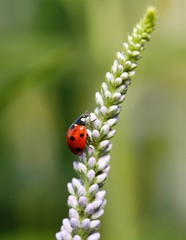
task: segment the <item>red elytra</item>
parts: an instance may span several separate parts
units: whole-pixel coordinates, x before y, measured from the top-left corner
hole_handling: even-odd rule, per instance
[[[83,114],[78,118],[77,118],[73,124],[70,127],[67,132],[66,138],[67,142],[68,145],[71,151],[75,154],[79,156],[83,153],[86,146],[87,140],[87,131],[85,126],[85,122],[81,120],[83,119],[81,118],[85,118],[89,115],[85,114]]]

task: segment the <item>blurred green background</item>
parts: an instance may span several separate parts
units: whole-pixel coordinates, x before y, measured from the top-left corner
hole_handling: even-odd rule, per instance
[[[72,162],[77,158],[68,150],[65,140],[66,131],[74,119],[87,110],[92,111],[95,107],[94,96],[112,63],[116,52],[121,49],[121,42],[127,40],[127,35],[152,1],[142,0],[86,0],[0,0],[0,7],[0,240],[46,240],[55,239],[55,234],[60,228],[62,219],[68,216],[67,201],[68,195],[66,185],[75,174],[72,168]],[[101,228],[102,239],[109,240],[182,240],[186,238],[186,110],[186,0],[156,0],[152,2],[158,7],[160,16],[156,30],[144,53],[132,85],[130,86],[117,129],[117,133],[113,141],[113,149],[111,153],[111,171],[106,185],[108,202]]]

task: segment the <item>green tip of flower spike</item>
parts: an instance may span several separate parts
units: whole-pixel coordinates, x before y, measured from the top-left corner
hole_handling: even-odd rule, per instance
[[[146,11],[145,15],[144,16],[145,21],[146,19],[146,23],[147,23],[152,26],[155,26],[157,20],[158,14],[157,8],[153,6],[149,6]]]
[[[150,19],[148,20],[155,23],[157,19],[158,11],[157,13],[157,8],[153,6],[149,6],[147,9],[146,16],[147,14],[147,18]]]

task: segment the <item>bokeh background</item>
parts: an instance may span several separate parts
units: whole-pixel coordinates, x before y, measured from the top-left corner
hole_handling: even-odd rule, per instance
[[[152,1],[142,0],[85,0],[0,0],[0,7],[0,240],[48,240],[55,239],[55,234],[60,228],[62,219],[68,216],[67,201],[68,195],[66,185],[75,174],[72,168],[72,163],[76,158],[67,148],[65,140],[66,131],[75,118],[86,111],[92,111],[95,106],[94,99],[95,91],[99,90],[105,74],[110,68],[116,52],[121,49],[121,42],[126,40],[133,27],[145,11],[148,5],[153,3],[159,10],[159,17],[157,29],[151,41],[147,46],[132,84],[129,89],[117,129],[117,133],[113,140],[111,171],[106,185],[108,202],[100,231],[104,240],[186,240],[186,49],[186,0],[156,0]]]

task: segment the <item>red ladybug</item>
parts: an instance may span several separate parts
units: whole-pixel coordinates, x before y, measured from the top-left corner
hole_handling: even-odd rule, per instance
[[[87,140],[87,131],[85,126],[85,122],[81,120],[83,119],[81,118],[85,118],[89,115],[87,114],[83,114],[78,118],[77,118],[73,124],[70,127],[67,132],[66,138],[67,142],[67,143],[71,151],[75,154],[79,156],[83,153],[86,146]]]

